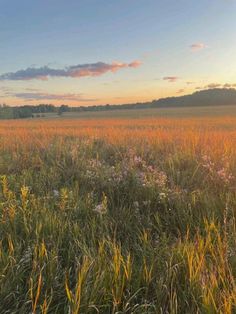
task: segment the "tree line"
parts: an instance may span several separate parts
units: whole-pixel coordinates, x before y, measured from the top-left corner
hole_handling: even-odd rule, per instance
[[[0,119],[18,119],[27,118],[42,117],[47,113],[54,113],[60,115],[65,112],[69,111],[69,107],[66,105],[62,105],[59,107],[57,107],[51,104],[30,105],[16,106],[9,106],[2,104],[4,105],[0,105]]]
[[[44,117],[48,113],[53,113],[58,115],[62,115],[67,112],[73,112],[96,111],[103,111],[110,110],[125,109],[146,107],[146,104],[140,104],[136,104],[114,105],[108,105],[110,104],[104,105],[88,106],[70,107],[67,105],[55,106],[51,104],[29,105],[18,106],[14,106],[0,105],[0,119],[14,119],[31,118]]]
[[[136,103],[130,104],[112,105],[108,104],[104,105],[80,106],[78,107],[72,107],[63,104],[58,107],[51,104],[28,105],[18,106],[12,106],[0,105],[0,119],[17,119],[26,118],[43,117],[48,113],[52,113],[56,114],[61,115],[67,112],[101,111],[125,109],[161,108],[166,107],[202,106],[223,105],[236,105],[236,89],[230,88],[217,88],[211,89],[198,91],[193,93],[193,94],[175,97],[169,97],[151,101],[152,102]]]

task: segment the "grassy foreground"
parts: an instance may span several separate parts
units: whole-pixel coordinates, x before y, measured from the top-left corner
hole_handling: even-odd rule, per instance
[[[223,117],[204,119],[125,119],[20,121],[0,122],[0,172],[1,176],[0,209],[0,313],[154,313],[236,313],[236,117]]]

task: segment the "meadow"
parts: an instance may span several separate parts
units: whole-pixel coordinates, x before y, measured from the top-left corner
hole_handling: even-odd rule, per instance
[[[182,108],[182,115],[174,109],[158,116],[139,111],[134,114],[117,113],[86,117],[87,113],[79,119],[71,117],[7,121],[0,121],[0,172],[1,178],[0,201],[0,313],[18,314],[33,313],[72,313],[160,313],[164,314],[185,313],[236,313],[236,114],[229,110],[203,108],[204,113],[200,114],[198,108],[190,109]]]

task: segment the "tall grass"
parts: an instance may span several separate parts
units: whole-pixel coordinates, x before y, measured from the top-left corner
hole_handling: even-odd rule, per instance
[[[236,226],[235,222],[236,198],[236,118],[186,119],[97,120],[29,121],[0,122],[0,173],[1,177],[0,228],[0,313],[161,313],[236,313]]]

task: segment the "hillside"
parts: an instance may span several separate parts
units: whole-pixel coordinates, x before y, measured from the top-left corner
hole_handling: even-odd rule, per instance
[[[151,107],[184,106],[200,106],[223,105],[236,105],[236,89],[235,89],[216,88],[218,89],[212,89],[197,91],[190,95],[181,96],[177,97],[173,97],[163,98],[158,100],[154,100],[151,105]]]
[[[212,89],[197,91],[192,94],[183,96],[163,98],[149,102],[130,104],[125,104],[115,105],[109,104],[105,105],[85,106],[73,107],[66,105],[61,105],[59,108],[51,104],[28,105],[16,106],[13,107],[4,105],[0,107],[0,119],[17,119],[35,117],[42,117],[46,114],[63,115],[67,113],[74,112],[82,113],[83,112],[91,112],[106,111],[124,109],[148,109],[155,108],[188,107],[219,106],[236,105],[236,89],[217,88],[219,89]]]

